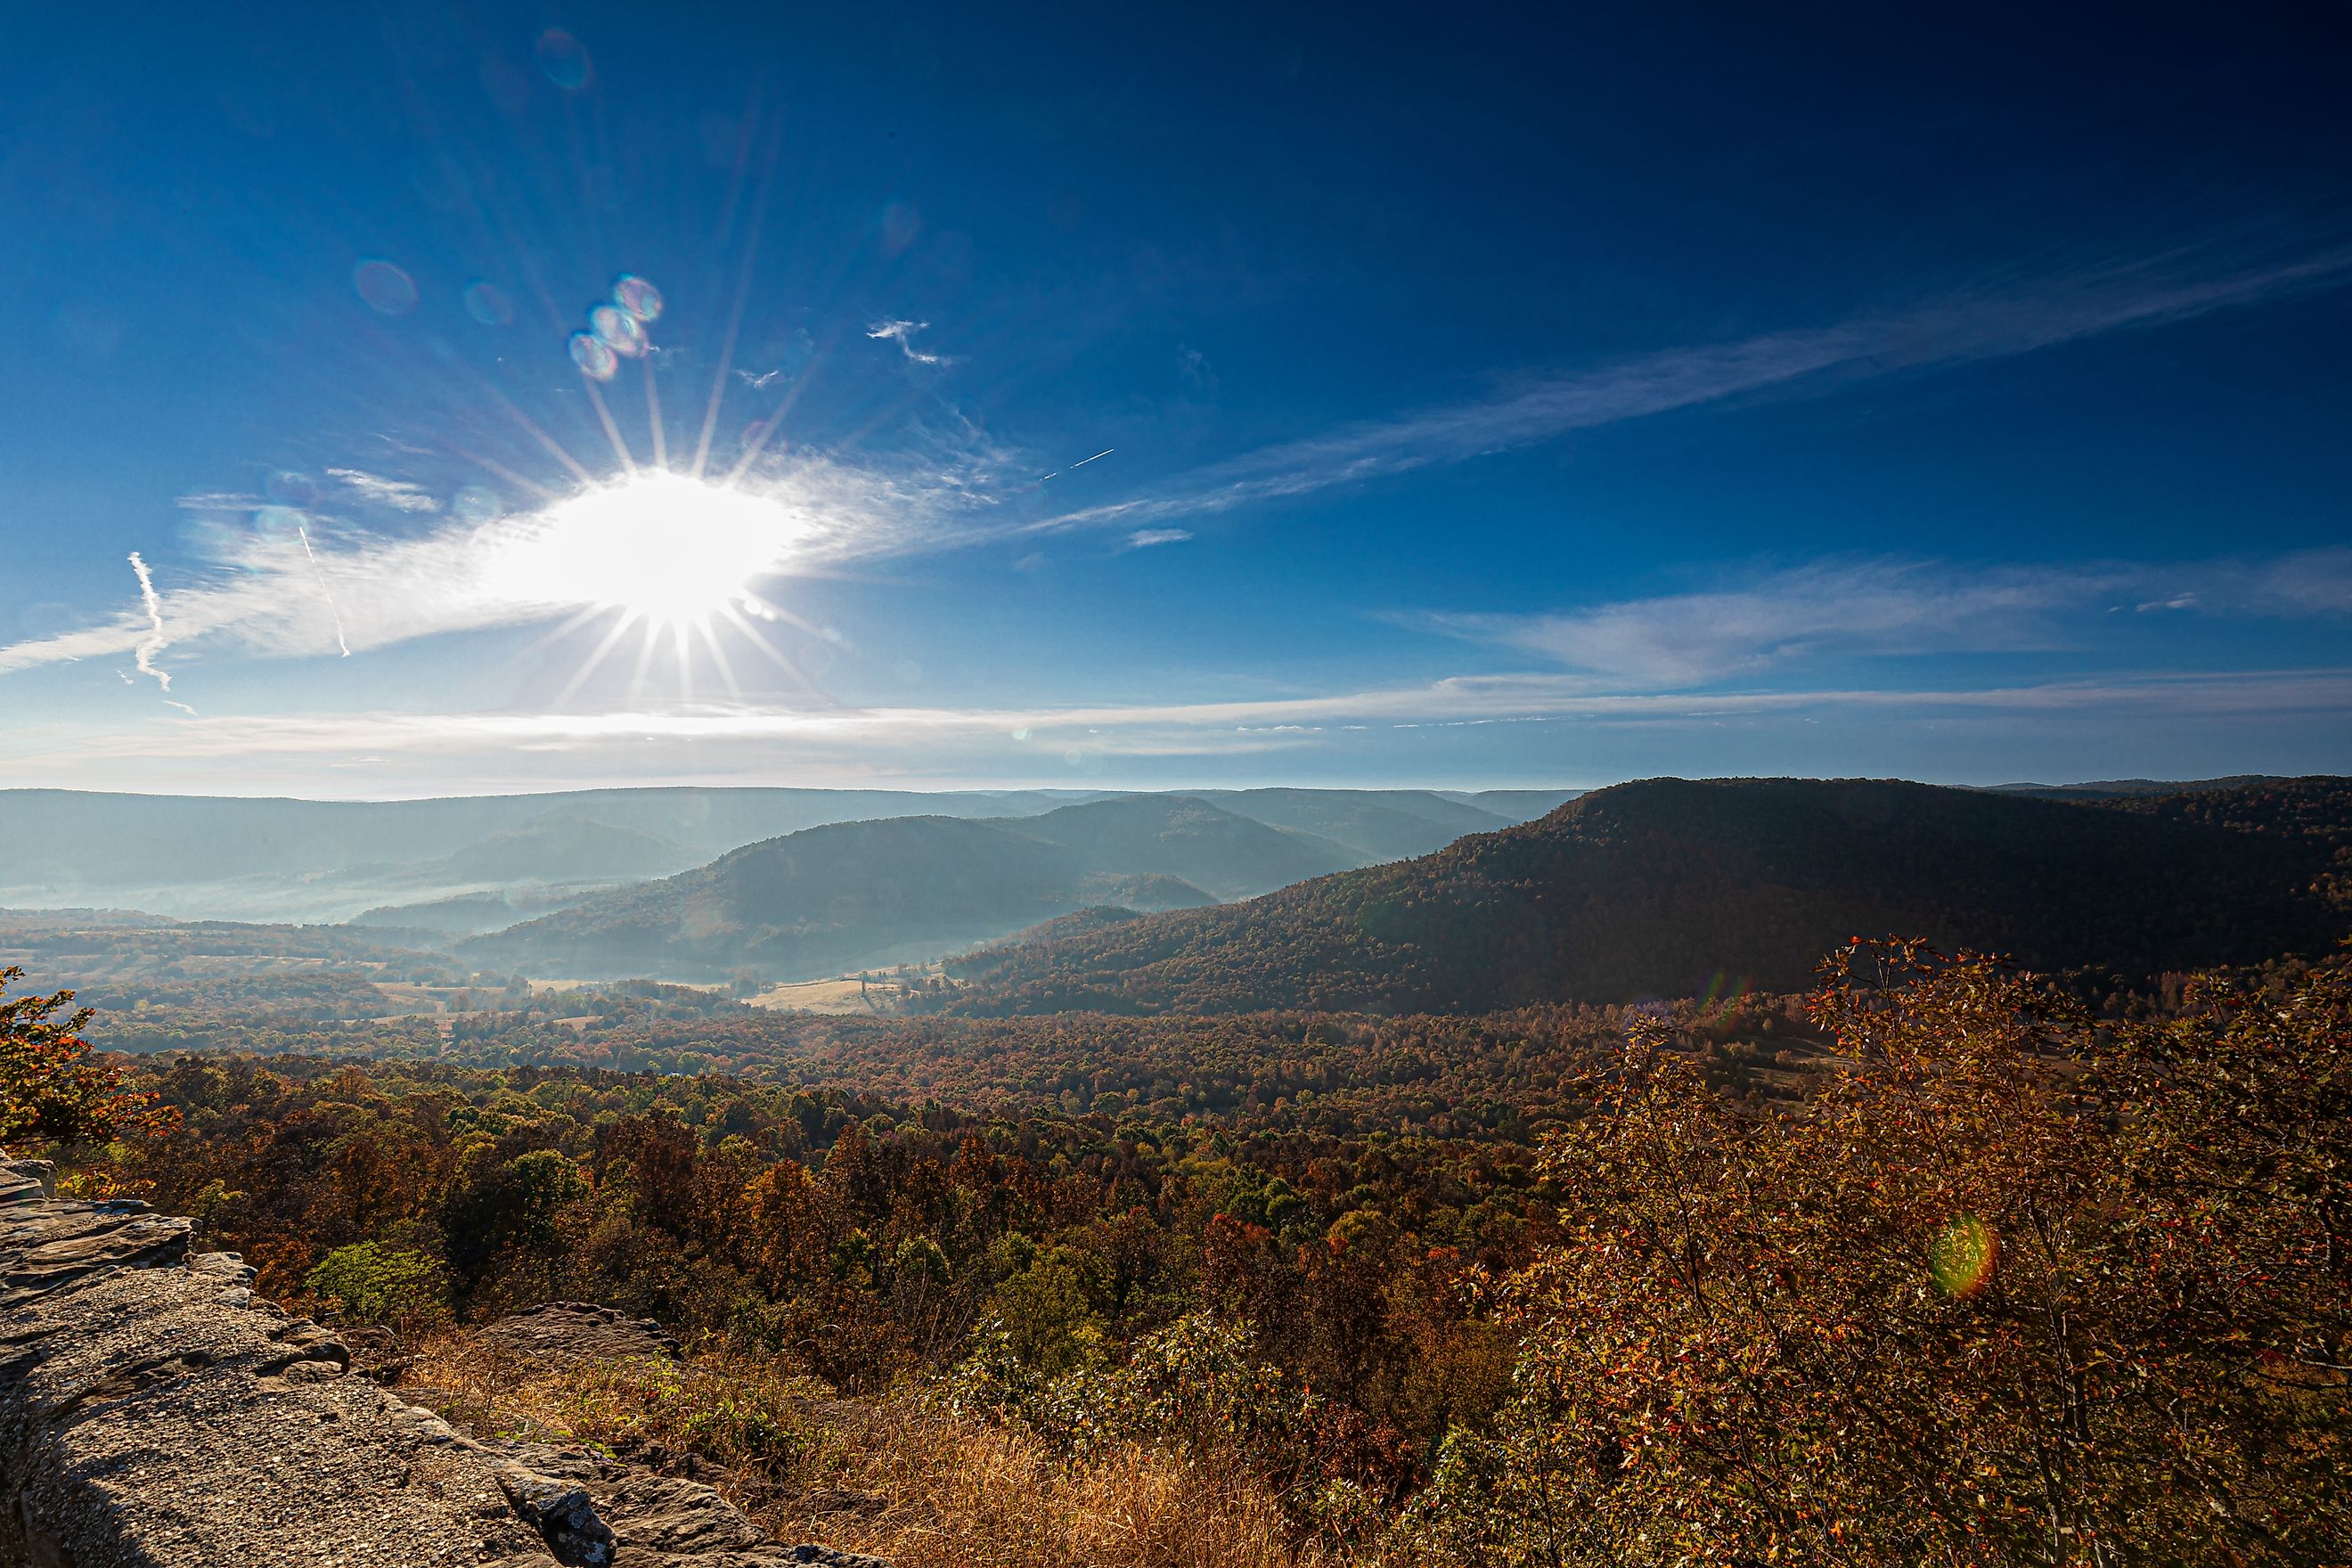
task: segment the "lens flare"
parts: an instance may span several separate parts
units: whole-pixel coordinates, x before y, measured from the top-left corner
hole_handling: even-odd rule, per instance
[[[593,332],[582,331],[572,334],[569,342],[569,351],[572,358],[583,374],[596,381],[610,381],[617,372],[618,357],[610,345]]]
[[[512,303],[503,291],[491,283],[478,280],[467,287],[463,293],[463,302],[469,316],[483,326],[502,326],[510,323],[513,318]]]
[[[1744,974],[1734,977],[1727,971],[1717,971],[1712,975],[1698,1000],[1700,1015],[1706,1016],[1719,1014],[1727,1016],[1737,1010],[1749,990],[1749,976]]]
[[[275,544],[294,544],[298,542],[308,521],[304,512],[297,508],[286,505],[268,505],[255,510],[251,521],[256,536]]]
[[[353,272],[354,286],[362,300],[374,310],[388,316],[403,316],[415,308],[418,300],[417,287],[409,274],[394,264],[382,259],[366,259],[358,264]]]
[[[305,510],[316,507],[321,499],[322,490],[318,481],[308,474],[290,469],[279,469],[270,473],[265,479],[264,491],[269,501],[278,506]]]
[[[541,34],[536,44],[535,54],[541,68],[550,81],[563,90],[576,91],[585,87],[591,79],[593,68],[588,50],[573,37],[561,28],[550,27]]]
[[[591,327],[594,336],[621,356],[634,358],[642,356],[647,350],[648,341],[643,326],[636,317],[616,305],[605,304],[595,307],[590,313]]]
[[[657,288],[649,281],[634,274],[625,274],[616,282],[614,291],[614,301],[639,322],[649,323],[658,318],[664,307],[663,297]]]
[[[477,525],[495,521],[504,513],[504,505],[497,492],[482,486],[467,486],[461,489],[452,500],[452,510],[461,521]]]
[[[1958,1300],[1969,1297],[1982,1288],[1993,1272],[1999,1251],[1997,1234],[1982,1219],[1965,1214],[1951,1221],[1931,1239],[1927,1249],[1930,1275],[1937,1288],[1946,1295]]]

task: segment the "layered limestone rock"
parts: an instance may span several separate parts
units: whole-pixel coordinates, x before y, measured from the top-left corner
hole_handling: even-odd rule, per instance
[[[231,1253],[189,1254],[190,1221],[150,1213],[143,1204],[55,1201],[37,1169],[0,1165],[0,1568],[196,1568],[200,1565],[564,1564],[572,1568],[775,1568],[799,1563],[887,1568],[878,1559],[771,1542],[711,1489],[581,1452],[537,1446],[476,1442],[383,1389],[346,1375],[352,1355],[331,1333],[252,1294],[252,1272]]]

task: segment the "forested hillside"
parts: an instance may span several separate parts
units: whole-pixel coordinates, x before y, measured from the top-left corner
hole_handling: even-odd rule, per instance
[[[811,978],[853,968],[923,959],[1097,904],[1164,910],[1255,893],[1365,858],[1331,842],[1265,826],[1189,797],[1139,795],[1074,805],[1013,823],[916,817],[828,826],[747,847],[692,872],[586,900],[568,910],[464,943],[459,952],[475,964],[565,975],[709,977],[749,967],[774,979]]]
[[[2145,1016],[2097,1017],[2033,977],[1897,944],[1840,953],[1814,997],[1445,1019],[959,1020],[838,1030],[769,1072],[831,1071],[837,1081],[244,1057],[89,1060],[55,998],[0,1008],[0,1131],[68,1154],[69,1190],[147,1195],[256,1265],[262,1291],[341,1323],[400,1391],[483,1433],[523,1430],[711,1477],[775,1530],[823,1516],[828,1540],[901,1556],[935,1547],[940,1516],[1073,1533],[1108,1514],[1255,1520],[1250,1549],[1146,1558],[1161,1564],[1746,1563],[1761,1540],[1796,1562],[2001,1563],[2221,1560],[2281,1568],[2340,1561],[2352,1534],[2343,1257],[2329,1242],[2347,1142],[2348,971],[2339,963],[2174,984]],[[568,1299],[654,1317],[688,1352],[519,1367],[499,1314]],[[1085,1548],[1010,1558],[1022,1564],[1124,1562]]]
[[[1884,781],[1641,781],[1585,795],[1535,824],[1465,839],[1428,858],[1318,879],[1239,906],[1164,914],[1039,944],[979,953],[951,968],[971,988],[949,1003],[961,1011],[1224,1012],[1286,1006],[1409,1011],[1482,1010],[1547,1000],[1624,1001],[1739,985],[1799,990],[1823,954],[1851,937],[1900,934],[1999,952],[2046,971],[2094,966],[2133,977],[2322,949],[2341,935],[2341,919],[2315,887],[2336,849],[2326,834],[2242,829],[2281,815],[2269,792],[2100,806]],[[2321,780],[2291,795],[2299,822],[2342,823],[2352,796]]]

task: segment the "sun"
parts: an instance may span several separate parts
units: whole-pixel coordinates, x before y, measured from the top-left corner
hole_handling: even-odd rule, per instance
[[[528,566],[538,592],[555,601],[621,612],[625,620],[671,627],[703,626],[751,597],[751,584],[782,567],[801,530],[792,510],[774,499],[666,470],[644,470],[618,482],[594,487],[546,509],[530,543]]]

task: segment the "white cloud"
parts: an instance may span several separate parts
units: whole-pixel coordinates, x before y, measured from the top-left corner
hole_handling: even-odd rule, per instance
[[[206,539],[216,565],[184,585],[159,592],[109,621],[0,647],[0,674],[92,656],[160,650],[159,624],[173,647],[218,642],[260,657],[305,657],[368,651],[424,637],[554,620],[595,608],[563,591],[578,573],[530,571],[533,552],[562,549],[548,510],[471,522],[450,516],[424,534],[399,538],[352,528],[331,539],[220,529]],[[776,573],[814,570],[855,557],[891,553],[955,537],[975,509],[984,508],[992,458],[929,450],[889,466],[856,467],[810,453],[780,458],[741,486],[778,502],[791,535],[778,540]]]
[[[1142,549],[1160,545],[1188,542],[1194,538],[1194,534],[1187,530],[1177,528],[1139,529],[1129,535],[1128,541],[1130,548]]]
[[[2073,647],[2085,641],[2096,610],[2122,594],[2142,613],[2161,610],[2254,617],[2352,614],[2352,550],[2323,549],[2263,561],[2224,560],[2173,563],[2095,563],[2059,566],[1968,566],[1942,562],[1887,559],[1821,563],[1769,572],[1732,585],[1534,615],[1433,615],[1407,622],[1538,655],[1555,664],[1634,689],[1673,689],[1751,677],[1807,656],[1908,656],[1957,653],[2012,653]]]
[[[1457,615],[1429,617],[1438,629],[1534,653],[1558,664],[1643,689],[1687,687],[1758,673],[1778,661],[1810,653],[1912,654],[1956,651],[2011,651],[2053,647],[2049,613],[2095,595],[2097,578],[2069,572],[2013,568],[1969,572],[1931,563],[1874,561],[1815,565],[1773,573],[1738,587],[1645,598],[1543,615]]]
[[[912,342],[914,335],[929,329],[929,322],[902,320],[890,320],[876,323],[867,329],[866,335],[869,339],[895,342],[909,361],[928,365],[941,365],[948,363],[945,356],[916,348]]]
[[[2021,354],[2117,330],[2162,323],[2342,283],[2352,271],[2352,248],[2338,248],[2289,262],[2198,268],[2178,256],[2142,265],[2101,267],[2025,285],[1947,297],[1903,311],[1863,313],[1829,327],[1788,330],[1717,343],[1641,354],[1572,374],[1527,382],[1491,396],[1354,426],[1274,447],[1193,471],[1135,499],[1071,511],[1027,526],[1038,531],[1138,522],[1219,511],[1533,445],[1569,433],[1756,395],[1846,384],[1857,380]]]
[[[1694,694],[1607,692],[1569,675],[1502,675],[1309,696],[1168,704],[965,709],[708,706],[582,713],[353,713],[187,719],[134,731],[95,734],[35,731],[15,738],[12,771],[26,779],[57,776],[99,763],[187,771],[249,763],[272,777],[297,764],[347,768],[362,757],[417,776],[473,780],[471,787],[526,778],[740,781],[776,777],[780,766],[802,782],[950,777],[1005,782],[1033,775],[1037,758],[1073,752],[1105,759],[1244,759],[1323,744],[1318,735],[1565,722],[1597,731],[1692,734],[1730,724],[1842,721],[1864,726],[1968,720],[2060,732],[2085,723],[2214,725],[2268,716],[2340,713],[2352,705],[2352,668],[2116,674],[2077,679],[1951,689],[1871,688]]]
[[[392,479],[354,468],[329,468],[326,472],[365,502],[408,513],[428,513],[439,510],[439,503],[420,486],[409,481]]]

